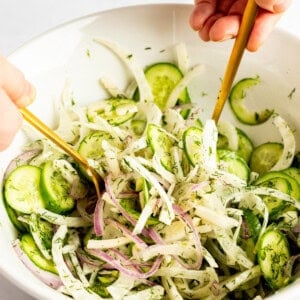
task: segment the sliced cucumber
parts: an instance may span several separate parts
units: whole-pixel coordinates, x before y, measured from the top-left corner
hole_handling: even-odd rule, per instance
[[[145,70],[145,74],[146,78],[150,85],[152,92],[154,96],[154,102],[158,105],[161,110],[165,110],[166,106],[166,102],[171,93],[176,85],[181,80],[183,76],[181,72],[175,64],[163,62],[161,63],[157,63],[150,66]],[[185,88],[179,97],[178,102],[179,104],[190,103],[190,98],[187,89]]]
[[[250,159],[252,152],[254,148],[253,144],[251,140],[245,132],[238,128],[236,128],[238,136],[238,148],[236,152],[240,157],[241,157],[248,163]],[[217,148],[222,149],[232,150],[233,149],[229,149],[227,136],[226,138],[225,136],[219,134]]]
[[[120,205],[126,210],[128,214],[136,220],[138,220],[140,216],[141,213],[135,209],[135,202],[133,199],[129,199],[123,198],[124,199],[120,199]],[[160,222],[157,218],[150,216],[147,220],[146,224],[150,226],[154,226],[160,223]]]
[[[247,164],[244,159],[237,155],[235,152],[227,150],[218,150],[217,152],[219,158],[221,162],[221,168],[228,172],[233,174],[248,182],[250,174],[250,170]]]
[[[298,183],[299,185],[300,183],[300,169],[293,167],[286,169],[282,171],[284,173],[295,179]]]
[[[201,158],[202,137],[202,133],[203,133],[202,129],[198,127],[189,127],[183,134],[183,147],[186,155],[190,163],[194,166],[200,162]]]
[[[145,130],[147,122],[144,120],[140,120],[136,119],[138,120],[132,120],[131,123],[132,129],[135,134],[139,136],[143,134]]]
[[[130,99],[116,98],[112,98],[114,99],[109,99],[95,103],[89,106],[87,110],[87,116],[90,122],[96,122],[97,115],[98,116],[106,120],[110,125],[117,126],[124,123],[129,120],[132,119],[137,112],[137,106],[135,101]]]
[[[244,209],[243,212],[243,217],[245,222],[246,222],[248,229],[248,233],[250,238],[253,238],[254,242],[256,242],[259,236],[261,229],[261,224],[257,215],[254,214],[252,210],[248,209]]]
[[[95,293],[101,297],[106,298],[111,298],[111,296],[109,292],[105,286],[104,286],[100,283],[96,281],[95,281],[93,285],[88,289],[92,290]]]
[[[140,209],[142,210],[145,206],[148,201],[150,196],[149,193],[149,185],[150,185],[145,178],[141,177],[136,180],[136,186],[135,190],[141,192],[139,195],[139,201]]]
[[[109,270],[105,271],[105,274],[100,274],[97,276],[95,281],[91,289],[93,291],[99,295],[104,298],[111,298],[111,296],[109,292],[106,287],[110,286],[112,284],[118,279],[119,273],[117,270],[107,271]]]
[[[29,231],[28,225],[26,223],[22,222],[17,218],[22,215],[22,214],[9,206],[5,200],[4,202],[5,208],[8,216],[11,222],[17,230],[19,232],[24,233]]]
[[[284,234],[282,234],[279,230],[273,229],[269,229],[262,235],[258,244],[258,261],[262,272],[265,279],[268,283],[272,289],[278,289],[288,284],[290,279],[285,271],[285,267],[288,263],[290,256],[288,242]]]
[[[102,141],[105,140],[110,141],[114,141],[114,140],[109,133],[102,131],[98,131],[86,136],[81,142],[79,146],[78,151],[81,155],[88,159],[99,159],[103,158],[104,154],[104,151],[102,147]]]
[[[20,244],[21,248],[31,261],[38,267],[43,270],[56,274],[58,274],[57,270],[53,261],[45,259],[36,245],[33,238],[30,234],[26,234],[21,237]]]
[[[39,209],[45,207],[45,202],[40,192],[39,184],[40,186],[41,169],[35,166],[25,165],[18,167],[13,171],[11,172],[6,181],[4,188],[4,195],[8,205],[14,209],[22,213],[28,214],[36,212]]]
[[[29,218],[29,223],[31,235],[32,235],[34,239],[37,238],[39,242],[36,241],[36,245],[40,245],[41,249],[40,247],[41,252],[45,251],[49,253],[51,255],[52,240],[54,233],[54,229],[52,224],[44,220],[40,219],[40,217],[39,216],[35,214],[31,214]]]
[[[289,183],[291,187],[290,195],[295,199],[298,200],[300,200],[300,188],[298,182],[293,178],[285,173],[281,171],[270,171],[272,172],[268,172],[259,177],[254,183],[255,185],[259,185],[276,177],[278,177],[286,179]]]
[[[53,166],[53,162],[48,160],[43,166],[41,176],[40,187],[42,196],[46,203],[46,208],[53,212],[60,214],[64,214],[69,212],[73,209],[75,205],[75,201],[69,194],[71,186],[61,174],[60,172],[56,170]]]
[[[238,128],[236,128],[238,135],[238,147],[237,154],[241,157],[248,163],[249,161],[254,148],[253,144],[251,140],[247,134],[245,132]]]
[[[260,175],[265,173],[269,171],[277,162],[280,158],[282,154],[283,150],[283,145],[280,143],[273,143],[269,142],[260,145],[253,150],[250,160],[250,166],[251,170],[260,174]]]
[[[171,148],[173,145],[173,143],[169,136],[164,132],[162,128],[154,124],[149,124],[147,130],[147,139],[153,152],[157,154],[162,164],[168,171],[172,172],[172,166],[173,164],[171,154]]]
[[[81,142],[79,146],[78,151],[81,155],[87,159],[92,159],[96,160],[101,161],[101,164],[102,172],[109,170],[109,165],[108,167],[105,159],[104,161],[105,155],[102,143],[104,140],[120,149],[122,147],[120,141],[118,141],[114,138],[107,132],[102,131],[98,131],[86,136]],[[79,166],[80,170],[81,170],[82,174],[84,174],[86,178],[90,179],[89,175],[88,175],[83,167]]]
[[[97,278],[102,285],[104,286],[108,286],[110,285],[117,280],[119,275],[119,271],[115,270],[111,270],[113,271],[107,271],[106,274],[100,274]]]
[[[264,196],[263,199],[268,209],[270,219],[276,219],[276,215],[283,210],[289,205],[284,201],[282,199],[271,196]],[[290,195],[292,189],[291,185],[287,179],[280,177],[274,177],[270,179],[261,183],[260,185],[263,186],[273,188],[289,195]]]
[[[248,209],[244,209],[246,210],[243,210],[243,217],[244,227],[243,225],[240,231],[240,238],[239,243],[241,247],[246,253],[249,258],[254,262],[255,260],[255,245],[260,233],[261,229],[261,225],[258,217],[254,214],[252,210]]]
[[[258,84],[260,81],[258,77],[254,78],[246,78],[241,80],[233,86],[229,96],[229,100],[231,108],[234,114],[239,121],[245,124],[251,125],[255,125],[260,124],[268,120],[273,113],[273,110],[266,109],[260,112],[250,111],[247,108],[244,104],[244,101],[247,96],[246,90]]]

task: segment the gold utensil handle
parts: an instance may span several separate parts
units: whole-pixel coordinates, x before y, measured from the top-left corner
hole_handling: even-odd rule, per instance
[[[25,108],[21,108],[20,110],[25,120],[50,140],[72,157],[73,157],[75,161],[89,169],[89,165],[86,159],[83,157],[76,151],[72,148],[60,137],[51,129],[33,114],[28,110]]]
[[[25,108],[21,108],[20,110],[25,120],[50,140],[72,157],[73,157],[76,162],[83,166],[88,174],[91,178],[94,184],[98,198],[99,200],[101,196],[100,190],[99,183],[101,179],[99,174],[91,167],[89,166],[88,161],[72,148],[60,137],[51,129],[33,114]]]
[[[242,19],[240,28],[233,47],[226,69],[225,73],[218,96],[213,113],[212,118],[217,123],[229,94],[232,84],[239,66],[250,35],[252,29],[254,24],[257,12],[257,6],[255,0],[248,0]]]

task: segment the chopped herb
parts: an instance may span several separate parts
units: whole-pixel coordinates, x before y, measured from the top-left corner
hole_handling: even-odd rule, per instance
[[[296,90],[296,88],[294,87],[289,94],[288,97],[290,100],[292,99],[294,94]]]

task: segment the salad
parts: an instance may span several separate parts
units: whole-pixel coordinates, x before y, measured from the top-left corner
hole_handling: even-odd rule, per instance
[[[47,139],[32,140],[26,145],[23,152],[9,164],[4,177],[3,192],[7,212],[19,235],[13,245],[23,263],[46,284],[75,299],[237,299],[261,299],[294,281],[299,275],[300,225],[299,221],[300,195],[300,170],[296,152],[296,143],[292,130],[280,115],[269,109],[259,112],[249,111],[244,102],[248,89],[259,83],[259,77],[242,79],[233,88],[229,98],[231,109],[240,122],[254,126],[266,121],[272,122],[282,137],[282,142],[268,142],[254,146],[248,134],[227,121],[199,120],[201,103],[192,102],[188,89],[189,83],[206,69],[202,65],[190,67],[185,44],[176,45],[177,61],[158,62],[145,68],[138,66],[133,55],[111,42],[102,39],[95,41],[114,53],[129,69],[135,79],[125,91],[119,89],[110,78],[101,78],[101,84],[111,96],[81,108],[71,98],[63,99],[58,108],[60,120],[56,132],[89,161],[101,177],[101,199],[97,198],[93,185],[86,171]]]

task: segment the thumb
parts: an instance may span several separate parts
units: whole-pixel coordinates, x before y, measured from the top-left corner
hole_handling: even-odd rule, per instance
[[[275,13],[281,13],[285,11],[290,5],[292,1],[293,0],[256,0],[257,5],[266,10]]]

